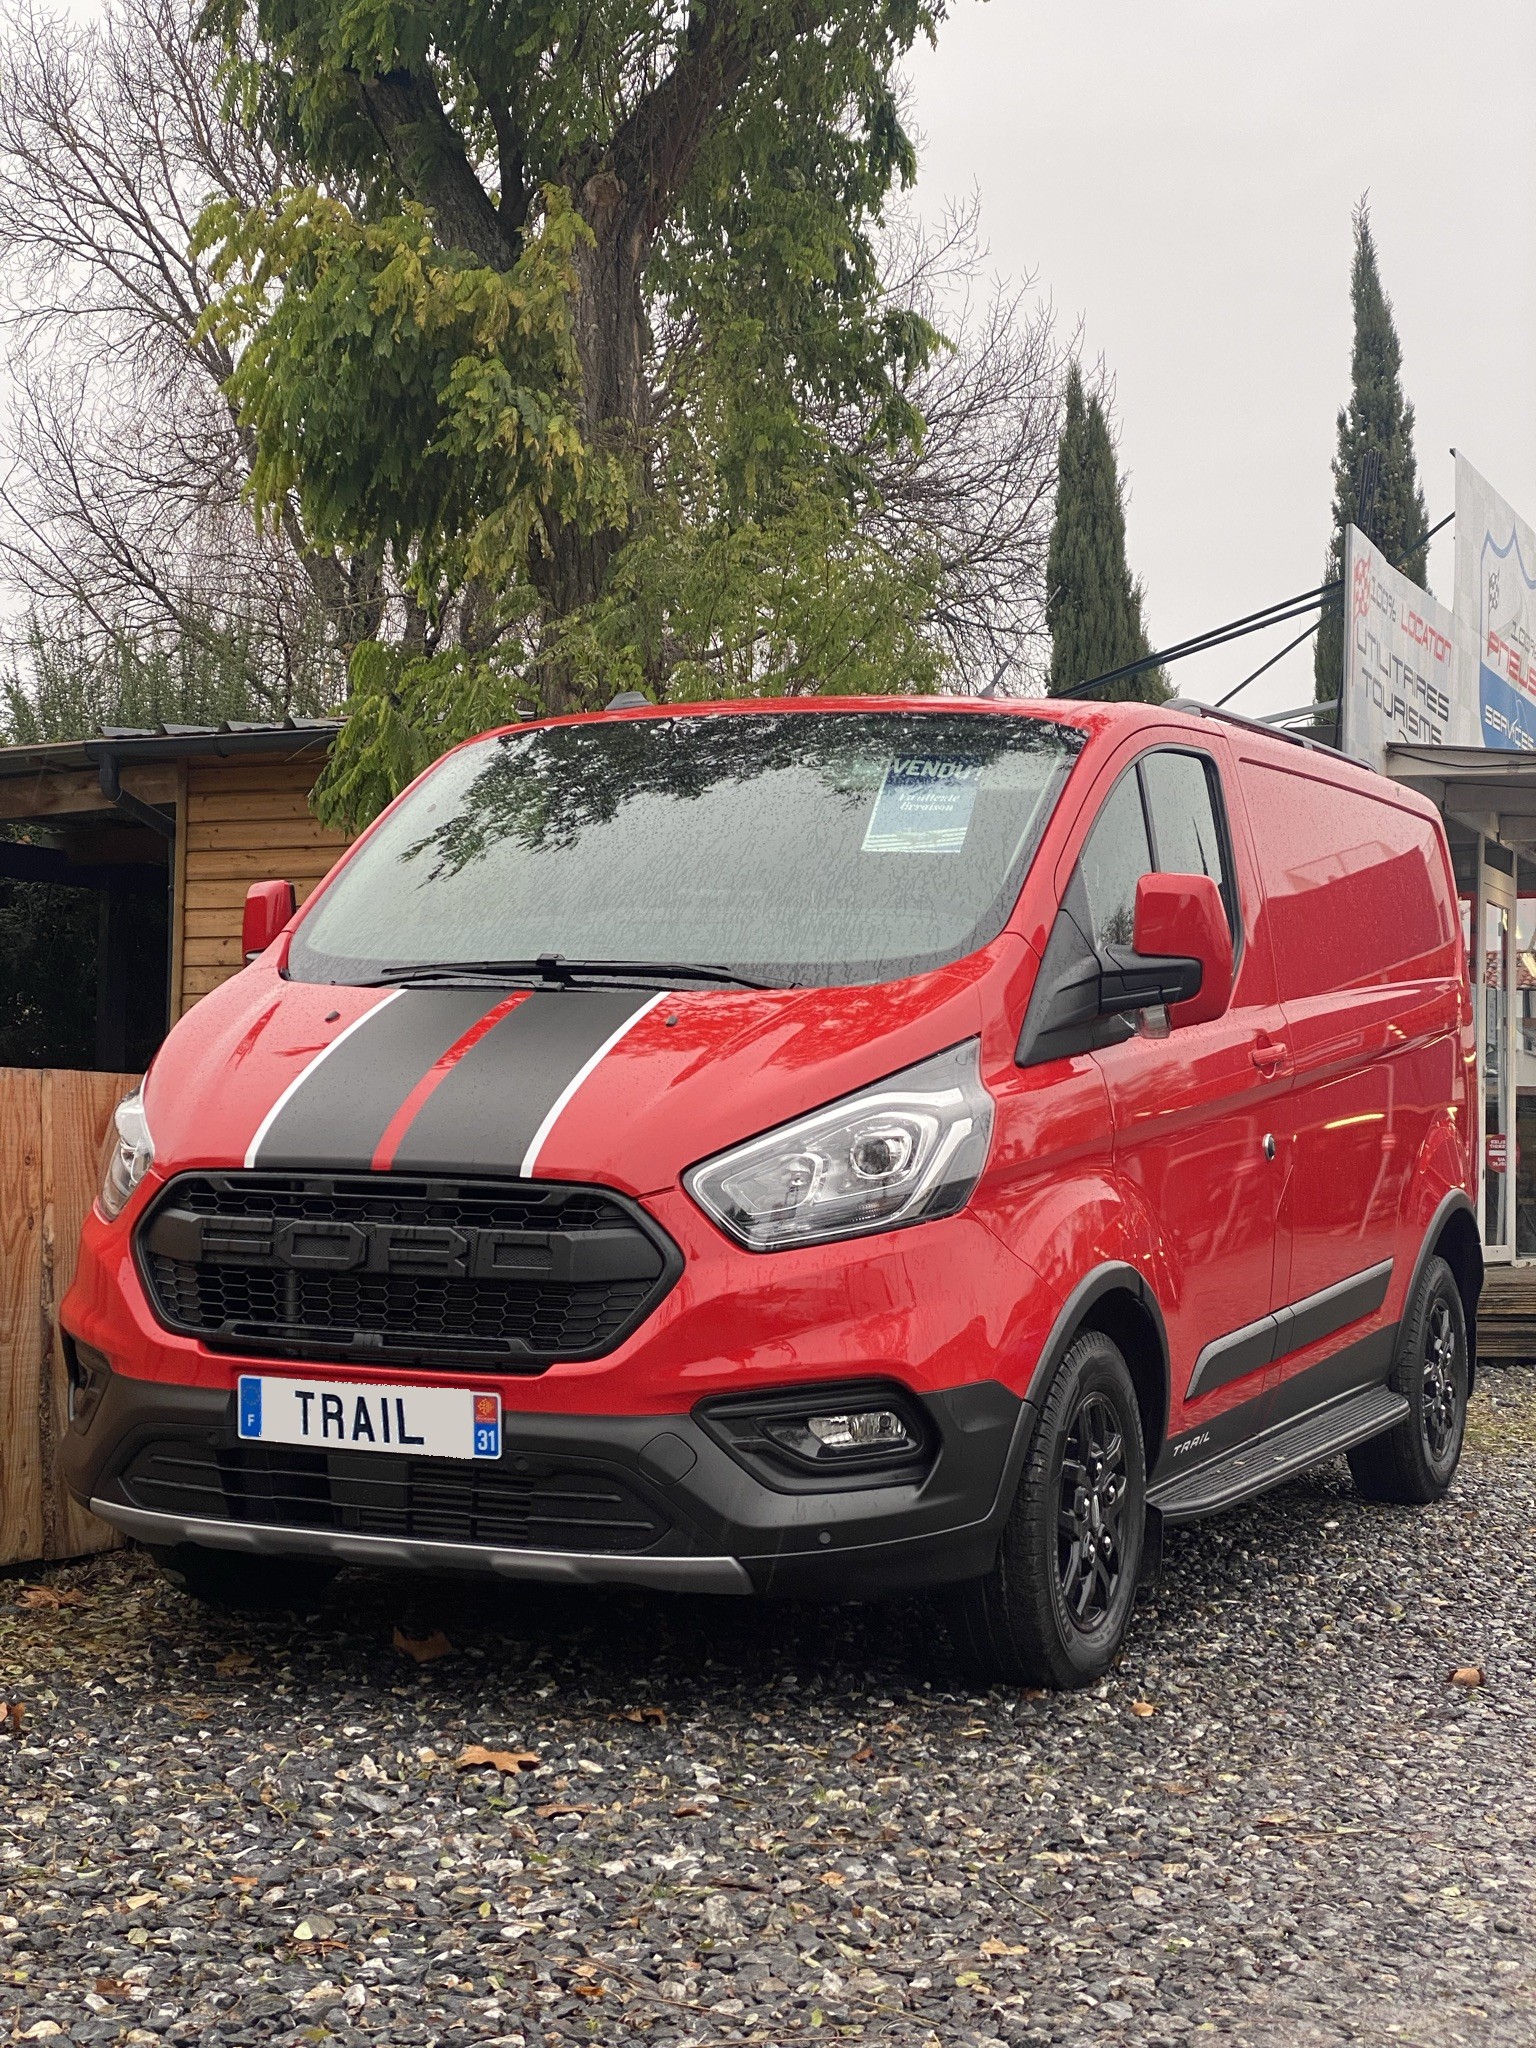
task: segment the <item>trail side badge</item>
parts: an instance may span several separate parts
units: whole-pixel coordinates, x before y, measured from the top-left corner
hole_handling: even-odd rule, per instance
[[[869,821],[862,848],[866,852],[955,852],[963,849],[974,807],[983,763],[979,759],[960,757],[897,756],[889,763]]]

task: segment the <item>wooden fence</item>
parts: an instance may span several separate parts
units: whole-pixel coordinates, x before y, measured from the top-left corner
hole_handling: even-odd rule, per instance
[[[73,1277],[78,1233],[100,1183],[111,1132],[112,1110],[137,1077],[110,1073],[0,1068],[0,1564],[70,1557],[109,1548],[119,1540],[110,1528],[74,1505],[56,1474],[56,1454],[67,1426],[67,1380],[57,1325],[57,1308]]]

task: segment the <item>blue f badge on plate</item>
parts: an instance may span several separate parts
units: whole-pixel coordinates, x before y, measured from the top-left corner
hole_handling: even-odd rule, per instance
[[[242,1376],[239,1381],[239,1435],[244,1438],[260,1438],[262,1418],[262,1382],[260,1378]]]

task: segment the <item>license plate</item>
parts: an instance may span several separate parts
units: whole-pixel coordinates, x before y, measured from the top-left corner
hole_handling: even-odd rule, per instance
[[[499,1394],[454,1388],[392,1386],[242,1375],[238,1384],[238,1433],[242,1439],[306,1447],[417,1454],[428,1457],[466,1460],[499,1458],[501,1449],[501,1407]]]

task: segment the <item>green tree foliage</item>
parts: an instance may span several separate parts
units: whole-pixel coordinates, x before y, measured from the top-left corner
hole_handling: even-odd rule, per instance
[[[1052,643],[1049,689],[1052,694],[1146,657],[1152,652],[1142,622],[1143,592],[1128,570],[1123,492],[1106,406],[1100,395],[1088,396],[1076,363],[1068,372],[1063,425],[1059,444],[1057,501],[1048,559],[1047,617]],[[1162,670],[1148,670],[1096,692],[1101,699],[1165,700],[1170,693]]]
[[[1333,462],[1333,526],[1323,578],[1330,583],[1342,577],[1345,527],[1355,523],[1413,582],[1427,588],[1427,515],[1414,452],[1414,407],[1404,398],[1401,381],[1402,354],[1390,300],[1383,288],[1366,200],[1362,198],[1354,213],[1354,253],[1351,286],[1354,326],[1350,400],[1337,416],[1338,449]],[[1343,606],[1335,600],[1324,611],[1315,648],[1315,695],[1320,702],[1337,698],[1343,682]]]
[[[30,744],[92,735],[108,727],[151,727],[161,724],[217,725],[227,720],[259,720],[271,714],[251,689],[253,631],[240,622],[203,614],[189,617],[181,631],[103,631],[95,618],[54,612],[47,619],[31,614],[8,666],[0,675],[0,745]],[[328,709],[319,664],[294,692],[294,715],[316,715]]]
[[[307,166],[309,180],[258,206],[216,202],[199,230],[224,286],[211,324],[237,359],[230,392],[256,442],[254,491],[267,507],[297,501],[307,532],[341,551],[384,545],[433,641],[363,644],[352,658],[352,720],[329,786],[330,812],[366,816],[412,764],[520,697],[544,709],[580,708],[635,682],[660,695],[701,689],[931,688],[939,660],[915,625],[931,598],[935,566],[920,544],[895,553],[869,534],[876,454],[921,437],[909,386],[941,344],[932,324],[882,291],[874,237],[887,196],[916,170],[897,104],[895,68],[918,35],[935,33],[947,0],[524,0],[512,9],[486,0],[213,0],[209,10],[252,118]],[[825,423],[853,416],[859,430],[833,438]]]

